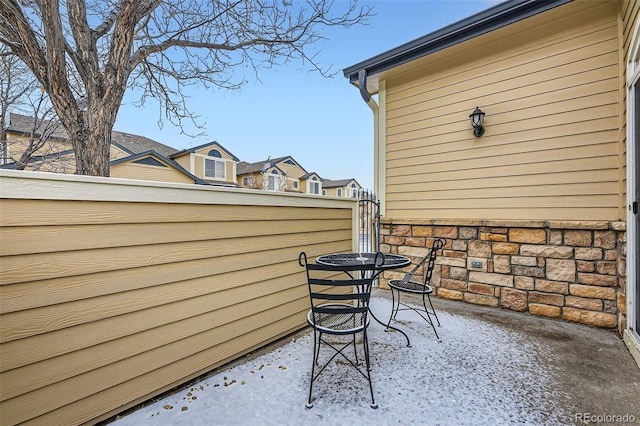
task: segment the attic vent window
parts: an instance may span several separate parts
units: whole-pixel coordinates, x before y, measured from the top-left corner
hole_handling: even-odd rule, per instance
[[[208,155],[209,157],[222,158],[222,157],[221,153],[217,150],[215,149],[213,149],[209,151]]]

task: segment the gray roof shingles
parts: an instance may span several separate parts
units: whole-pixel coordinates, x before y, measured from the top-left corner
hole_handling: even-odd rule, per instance
[[[166,157],[178,151],[176,149],[153,140],[146,137],[117,131],[112,131],[112,143],[130,154],[137,154],[148,151],[154,151]],[[10,122],[7,131],[16,133],[29,134],[32,130],[34,118],[20,114],[10,113]],[[61,126],[58,126],[51,136],[58,139],[68,139],[67,131]],[[44,130],[44,124],[43,124],[35,131]]]

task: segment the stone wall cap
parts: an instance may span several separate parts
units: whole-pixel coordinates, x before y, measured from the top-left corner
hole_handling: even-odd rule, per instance
[[[611,225],[612,229],[616,231],[625,231],[626,229],[626,222],[620,221],[616,222],[612,222]]]
[[[598,230],[609,229],[609,221],[575,221],[549,221],[549,228],[554,229],[577,229],[594,230]]]
[[[433,225],[433,219],[402,219],[385,217],[381,217],[380,222],[384,224],[388,224],[392,225],[396,224],[421,225]]]
[[[399,218],[381,217],[380,222],[387,225],[414,225],[437,226],[478,226],[497,227],[520,228],[537,228],[562,229],[601,230],[611,229],[617,231],[626,231],[626,222],[622,221],[610,221],[576,220],[571,221],[563,220],[553,220],[549,221],[539,220],[496,220],[474,219],[458,219],[436,218],[427,219],[407,218]]]
[[[434,225],[457,226],[482,226],[483,221],[478,219],[432,219],[433,226]]]
[[[486,220],[482,222],[485,226],[496,227],[504,227],[533,228],[546,228],[546,221],[526,220]]]

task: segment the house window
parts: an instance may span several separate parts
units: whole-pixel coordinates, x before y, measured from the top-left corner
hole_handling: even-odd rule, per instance
[[[299,182],[298,180],[294,180],[293,183],[293,188],[295,189],[299,189]]]
[[[357,193],[358,193],[356,184],[354,183],[353,182],[350,188],[350,198],[357,198]]]
[[[207,178],[220,179],[225,180],[225,161],[216,160],[208,158],[205,158],[205,177]]]
[[[320,193],[320,182],[317,181],[316,178],[312,178],[309,184],[309,193],[319,195]]]
[[[278,191],[280,190],[280,176],[279,176],[277,171],[275,169],[268,177],[268,179],[267,190]]]
[[[340,188],[338,189],[337,190],[337,195],[338,197],[342,197],[342,189]]]
[[[247,177],[243,177],[242,184],[243,182],[243,186],[248,186],[249,184],[249,178]]]

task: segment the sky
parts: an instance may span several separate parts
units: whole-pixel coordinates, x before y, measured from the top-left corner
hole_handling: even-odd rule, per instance
[[[439,310],[438,316],[442,326],[437,329],[442,341],[438,343],[430,327],[413,312],[398,312],[399,326],[410,335],[412,346],[408,348],[399,332],[384,332],[384,327],[373,321],[369,327],[369,335],[374,395],[379,408],[371,410],[367,381],[345,362],[332,362],[314,384],[313,408],[306,409],[313,342],[310,333],[294,339],[285,345],[228,369],[220,371],[204,380],[124,416],[114,422],[112,426],[233,425],[455,425],[548,425],[575,424],[572,415],[582,401],[571,400],[555,377],[562,366],[550,347],[517,330],[507,328],[495,322],[484,321]],[[391,304],[389,299],[373,296],[370,307],[382,318],[388,317]],[[331,355],[331,351],[323,346],[321,360]]]
[[[165,121],[162,128],[158,127],[159,107],[150,101],[142,109],[133,105],[137,98],[134,92],[127,93],[113,130],[144,136],[178,149],[185,149],[216,141],[241,160],[249,163],[290,155],[308,172],[316,172],[321,178],[334,180],[355,178],[363,188],[373,189],[373,113],[344,75],[343,69],[458,21],[495,5],[497,0],[415,0],[411,1],[361,0],[361,5],[372,6],[374,15],[370,18],[367,25],[359,25],[349,28],[328,28],[320,32],[326,39],[316,46],[319,52],[317,60],[322,67],[330,67],[337,74],[329,79],[317,73],[302,70],[300,62],[258,72],[260,81],[252,78],[239,90],[222,90],[194,91],[189,94],[188,107],[198,115],[205,129],[186,128],[188,133],[204,132],[202,136],[192,137],[182,134],[180,129]],[[344,0],[335,0],[338,5]]]

